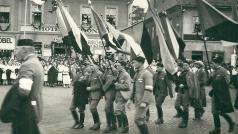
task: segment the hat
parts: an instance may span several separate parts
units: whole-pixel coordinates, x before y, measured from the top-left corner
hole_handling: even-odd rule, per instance
[[[217,54],[213,57],[212,62],[220,64],[220,62],[221,64],[223,60],[222,57]]]
[[[135,60],[139,62],[144,63],[145,62],[145,58],[141,56],[137,56],[134,60]]]
[[[17,43],[17,46],[34,46],[34,44],[33,40],[29,39],[19,39]]]
[[[204,66],[203,62],[201,61],[196,61],[193,63],[201,66]]]

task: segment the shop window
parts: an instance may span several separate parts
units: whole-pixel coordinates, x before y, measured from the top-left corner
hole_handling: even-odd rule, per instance
[[[92,15],[90,6],[84,5],[82,5],[81,10],[81,17],[80,15],[81,21],[81,28],[86,30],[92,27]]]
[[[203,60],[203,51],[192,51],[192,60]]]
[[[43,10],[43,5],[38,5],[34,3],[32,3],[31,10],[31,14],[32,12],[31,17],[31,24],[32,24],[34,28],[39,29],[41,26],[43,22],[43,14],[42,16]]]
[[[117,25],[117,20],[118,8],[114,6],[106,6],[105,13],[106,17],[106,21],[110,23],[112,25],[116,27]]]
[[[9,29],[10,25],[10,7],[8,6],[1,6],[0,4],[0,30],[3,31],[7,31]]]
[[[10,7],[8,6],[0,6],[0,23],[9,23],[10,19]]]
[[[218,56],[222,57],[222,58],[224,62],[224,52],[212,52],[212,59],[218,55]]]
[[[199,16],[193,16],[193,18],[192,19],[194,20],[192,20],[193,24],[194,28],[194,33],[200,32],[201,31],[201,27],[200,23]]]

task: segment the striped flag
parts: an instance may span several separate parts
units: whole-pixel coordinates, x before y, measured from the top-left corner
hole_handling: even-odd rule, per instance
[[[72,45],[75,51],[79,53],[81,53],[87,55],[92,55],[90,48],[90,47],[87,42],[88,40],[87,36],[82,32],[81,31],[77,26],[75,22],[69,13],[65,8],[63,5],[64,4],[60,2],[58,3],[59,7],[56,10],[57,20],[59,28],[64,38],[63,39],[64,43],[70,45]]]
[[[201,25],[202,26],[202,30],[204,34],[204,36],[214,38],[219,40],[223,40],[233,42],[238,42],[238,23],[227,16],[210,4],[205,0],[197,0],[198,7],[198,11]]]
[[[168,27],[164,30],[161,25],[160,19],[157,15],[156,17],[155,11],[152,8],[151,4],[149,0],[147,0],[148,2],[149,7],[151,11],[153,19],[155,24],[155,28],[159,43],[161,59],[162,59],[162,62],[165,68],[169,73],[173,75],[174,74],[177,72],[177,67],[176,58],[178,57],[178,53],[175,51],[177,51],[180,49],[176,50],[175,49],[174,45],[175,46],[177,47],[178,45],[176,42],[175,36],[173,34],[171,26],[170,28],[168,24],[168,20],[167,22],[165,18],[165,23],[167,26]],[[171,41],[170,43],[165,42],[167,41],[165,38],[166,35],[168,36],[167,38],[169,41],[169,37]],[[165,31],[167,34],[163,35]]]
[[[106,43],[106,47],[110,47],[117,51],[118,52],[126,54],[130,54],[127,52],[122,50],[121,48],[121,44],[117,41],[115,35],[114,37],[112,29],[116,29],[111,27],[114,27],[110,25],[107,25],[110,23],[108,23],[104,20],[103,19],[103,18],[96,13],[92,7],[91,6],[92,15],[93,13],[94,20],[98,29],[99,34],[101,38],[101,39],[105,39]]]

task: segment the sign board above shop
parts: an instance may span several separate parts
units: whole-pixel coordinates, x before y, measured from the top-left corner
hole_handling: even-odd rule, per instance
[[[15,37],[5,36],[0,36],[0,50],[13,50],[15,47]]]

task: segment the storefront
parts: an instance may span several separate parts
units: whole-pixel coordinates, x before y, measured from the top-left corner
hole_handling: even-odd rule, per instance
[[[13,51],[15,47],[15,37],[13,36],[0,36],[0,58],[11,58],[11,57],[13,53]]]

